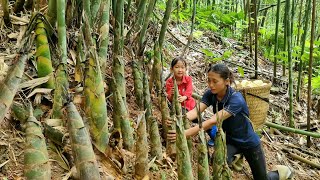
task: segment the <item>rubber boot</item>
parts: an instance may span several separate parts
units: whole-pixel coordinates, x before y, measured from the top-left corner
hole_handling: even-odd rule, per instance
[[[272,168],[274,172],[275,171],[278,171],[279,176],[279,180],[287,180],[292,178],[294,173],[293,169],[290,169],[289,167],[282,165],[276,165]]]
[[[242,170],[243,168],[243,161],[244,159],[242,155],[241,154],[237,154],[233,156],[235,157],[233,158],[235,158],[232,162],[231,164],[234,170],[238,171],[238,172]]]

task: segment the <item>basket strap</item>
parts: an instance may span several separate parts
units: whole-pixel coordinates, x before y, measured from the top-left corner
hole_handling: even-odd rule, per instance
[[[245,93],[252,96],[253,96],[262,100],[268,103],[269,103],[269,98],[265,98],[251,93]]]

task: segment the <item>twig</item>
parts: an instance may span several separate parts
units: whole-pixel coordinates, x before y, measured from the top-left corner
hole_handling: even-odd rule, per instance
[[[2,167],[10,161],[10,159],[4,162],[5,163],[0,164],[0,169]]]
[[[29,22],[30,21],[23,18],[18,17],[13,15],[9,15],[10,18],[14,20],[15,20],[28,24]]]
[[[302,157],[291,152],[284,148],[283,151],[287,153],[293,158],[309,165],[316,168],[320,169],[320,164],[316,163]]]

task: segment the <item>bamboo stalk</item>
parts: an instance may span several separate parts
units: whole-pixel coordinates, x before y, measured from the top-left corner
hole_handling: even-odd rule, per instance
[[[188,138],[187,141],[189,152],[191,160],[192,158],[193,160],[193,150],[192,152],[193,148],[193,145],[192,138]],[[186,115],[184,111],[183,113],[183,117],[182,118],[184,126],[184,129],[189,129],[191,127],[190,124],[189,120],[188,120]]]
[[[8,0],[1,0],[2,5],[3,17],[4,21],[6,26],[9,27],[11,26],[11,22],[9,16],[9,11]]]
[[[155,84],[155,89],[157,94],[159,94],[161,89],[161,53],[159,47],[159,43],[157,42],[155,42],[154,49],[154,58],[152,70],[149,85],[149,89],[151,93],[153,86],[153,84]]]
[[[143,80],[141,68],[141,61],[137,60],[132,62],[132,67],[134,79],[134,86],[136,101],[137,104],[140,108],[140,110],[144,110],[144,105],[143,88]]]
[[[199,139],[200,143],[198,145],[198,179],[205,180],[209,180],[209,172],[208,155],[207,144],[203,128],[202,127],[202,119],[200,109],[200,100],[198,104],[197,103],[198,118],[200,131],[199,132]]]
[[[13,67],[9,70],[7,75],[0,87],[0,125],[6,114],[12,103],[14,97],[16,93],[22,78],[25,66],[25,62],[26,62],[28,56],[24,54],[19,57],[19,59]]]
[[[161,30],[159,36],[159,48],[161,52],[163,45],[163,44],[165,37],[165,32],[167,31],[167,27],[169,22],[170,16],[172,9],[173,0],[168,0],[166,3],[166,8],[165,12],[161,26]]]
[[[147,121],[147,127],[149,134],[150,138],[151,154],[152,157],[156,156],[158,160],[162,160],[162,147],[159,133],[158,124],[156,120],[152,116],[152,109],[151,98],[148,84],[149,86],[148,80],[147,73],[144,73],[143,76],[144,84],[143,82],[144,88],[144,106],[146,110],[145,118]]]
[[[91,5],[90,9],[91,13],[91,17],[92,21],[96,20],[97,15],[101,2],[101,0],[91,0],[91,4],[89,5]],[[91,22],[94,23],[96,22]]]
[[[166,135],[164,136],[165,138],[168,131],[171,130],[175,130],[175,121],[169,126],[166,125],[166,120],[168,120],[172,119],[170,116],[169,112],[169,108],[168,107],[166,95],[165,95],[163,91],[161,94],[161,107],[162,121],[163,133]],[[175,141],[173,142],[169,140],[166,138],[166,151],[167,155],[173,159],[175,159],[176,153],[176,146]]]
[[[227,148],[226,143],[225,134],[222,129],[222,120],[221,122],[218,116],[217,117],[217,126],[218,130],[215,139],[215,150],[213,156],[213,166],[212,164],[213,170],[213,180],[228,179],[232,179],[231,171],[226,161],[227,159]],[[218,111],[218,107],[216,107],[217,109]]]
[[[66,110],[66,114],[68,125],[69,132],[71,140],[72,146],[72,150],[77,170],[81,180],[100,180],[100,176],[98,167],[93,149],[88,132],[85,127],[82,119],[79,113],[72,102],[67,105]]]
[[[51,25],[53,27],[55,27],[56,22],[57,18],[57,0],[49,0],[48,3],[48,8],[47,12],[46,17],[48,21]],[[48,33],[49,35],[51,34],[49,33]],[[49,29],[48,27],[47,29]]]
[[[105,94],[103,85],[103,81],[100,68],[99,62],[94,54],[94,50],[92,48],[90,57],[87,63],[85,81],[84,94],[86,99],[85,104],[85,111],[89,121],[90,125],[90,132],[95,142],[95,144],[98,150],[104,153],[107,147],[108,141],[108,125],[107,108]]]
[[[53,105],[52,110],[53,108],[52,117],[54,119],[62,119],[63,114],[62,111],[63,106],[66,102],[66,101],[68,94],[68,90],[69,84],[68,82],[66,69],[64,64],[59,64],[56,71],[55,84],[56,87],[55,88],[53,101]]]
[[[178,96],[178,88],[175,80],[174,82],[174,99],[173,104],[174,102],[174,108],[176,112],[177,121],[176,122],[176,133],[177,157],[178,175],[178,179],[181,180],[193,180],[193,178],[191,162],[190,156],[188,148],[187,141],[184,131],[184,128],[182,120],[181,105],[177,100]]]
[[[53,69],[51,61],[50,49],[49,47],[47,35],[45,27],[42,21],[43,20],[38,19],[37,22],[36,31],[35,29],[36,37],[36,47],[37,47],[36,51],[37,67],[38,77],[44,77],[48,75],[53,73]],[[54,78],[55,77],[51,76],[47,83],[44,84],[44,87],[52,89],[54,89]]]
[[[269,127],[275,128],[281,130],[291,132],[298,134],[300,134],[310,136],[316,138],[320,138],[320,133],[312,132],[310,132],[302,130],[292,128],[283,126],[273,123],[267,121],[266,123],[265,121],[265,125]]]
[[[11,106],[12,116],[13,114],[14,118],[20,121],[20,124],[25,124],[26,120],[27,122],[29,112],[28,111],[23,104],[19,103],[14,101]]]
[[[77,48],[77,55],[76,59],[75,72],[74,76],[75,82],[79,83],[83,81],[83,75],[84,77],[82,63],[85,58],[85,56],[83,50],[83,36],[80,35],[78,38],[77,46],[76,50]]]
[[[205,135],[203,130],[202,128],[199,132],[199,139],[200,143],[196,146],[198,146],[198,179],[205,180],[209,180],[210,175],[209,174],[208,154],[207,149],[207,142],[205,138]]]
[[[117,112],[113,112],[119,115],[119,119],[120,118],[118,123],[119,123],[123,140],[124,148],[130,151],[132,150],[134,144],[133,133],[133,129],[130,125],[129,116],[124,102],[123,102],[121,94],[119,90],[118,89],[114,89],[114,95],[113,95],[117,104],[117,108],[119,108],[114,110]],[[119,130],[118,128],[117,130]]]
[[[106,68],[106,64],[108,56],[109,35],[109,26],[110,12],[110,0],[102,0],[101,4],[102,8],[102,14],[100,23],[99,28],[99,50],[98,52],[100,64],[102,71],[104,72]]]
[[[135,175],[137,179],[143,179],[144,176],[148,174],[149,170],[148,165],[148,148],[145,148],[148,146],[147,139],[146,122],[144,114],[143,110],[138,118],[137,127],[138,125],[137,132],[137,140],[135,148],[136,148],[136,152],[135,171]]]
[[[32,112],[26,123],[26,144],[24,152],[24,174],[28,180],[50,180],[51,178],[51,174],[49,158],[46,145],[45,138],[42,133],[41,126],[40,122],[34,117],[33,118]]]

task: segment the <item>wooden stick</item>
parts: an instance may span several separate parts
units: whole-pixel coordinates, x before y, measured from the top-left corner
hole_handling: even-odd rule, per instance
[[[286,152],[293,158],[309,165],[316,168],[320,169],[320,164],[316,163],[302,157],[291,152],[289,152],[285,149],[282,150],[285,152]]]

